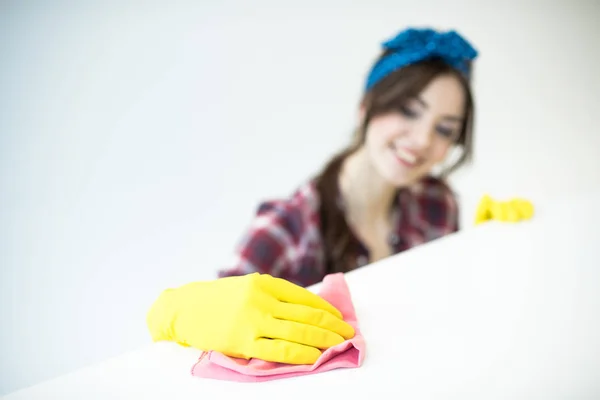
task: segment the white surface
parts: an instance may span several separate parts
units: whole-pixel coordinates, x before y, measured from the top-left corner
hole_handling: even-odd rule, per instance
[[[485,190],[496,196],[530,195],[538,202],[558,193],[578,191],[600,183],[600,136],[597,119],[600,102],[599,1],[326,0],[293,2],[270,0],[178,0],[159,3],[121,0],[2,0],[0,8],[0,302],[0,395],[143,346],[149,340],[143,320],[149,305],[163,288],[212,277],[228,258],[261,198],[285,195],[324,164],[330,154],[349,141],[361,85],[381,41],[408,24],[460,29],[482,52],[474,74],[477,105],[475,167],[454,179],[463,205],[463,222],[470,224],[475,203]]]
[[[600,215],[588,212],[600,202],[600,194],[566,197],[555,202],[539,205],[536,221],[515,225],[490,224],[443,239],[346,275],[367,345],[367,355],[363,367],[263,383],[232,383],[191,377],[190,369],[200,352],[168,343],[153,345],[9,396],[5,400],[32,399],[84,399],[109,398],[177,399],[222,398],[236,393],[246,399],[356,398],[356,394],[372,396],[387,393],[398,399],[478,399],[596,399],[600,397],[600,250],[597,242],[600,235]]]

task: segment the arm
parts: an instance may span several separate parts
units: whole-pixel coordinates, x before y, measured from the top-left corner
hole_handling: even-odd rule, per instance
[[[165,290],[154,303],[147,317],[147,322],[153,341],[165,340],[178,342],[183,345],[191,345],[198,348],[215,348],[220,345],[224,330],[231,329],[230,321],[235,315],[227,315],[227,306],[234,309],[248,302],[243,290],[258,290],[258,288],[244,284],[268,275],[287,281],[286,291],[296,291],[303,277],[296,254],[297,250],[296,244],[302,242],[308,225],[300,216],[301,207],[275,207],[269,209],[262,207],[236,252],[236,261],[230,269],[218,271],[219,279],[205,282],[194,282],[175,289]]]
[[[248,275],[256,272],[277,277],[283,274],[289,263],[286,255],[292,251],[289,235],[284,228],[285,214],[274,210],[266,210],[262,206],[235,252],[232,267],[218,272],[218,278]],[[204,287],[211,287],[210,283],[204,282],[194,282],[179,288],[164,290],[152,306],[147,316],[147,324],[153,340],[175,341],[183,345],[188,345],[180,340],[174,326],[182,310],[187,307],[191,297],[204,296]],[[191,291],[197,294],[191,295]]]

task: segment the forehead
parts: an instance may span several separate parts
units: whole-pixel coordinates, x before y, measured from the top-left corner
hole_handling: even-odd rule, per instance
[[[465,92],[463,87],[456,77],[449,75],[442,75],[433,79],[418,96],[428,105],[430,111],[440,114],[455,115],[459,116],[464,113],[465,99]]]

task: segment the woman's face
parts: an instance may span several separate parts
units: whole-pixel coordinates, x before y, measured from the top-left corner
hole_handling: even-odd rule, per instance
[[[436,78],[416,97],[410,100],[401,110],[374,117],[367,127],[365,144],[367,152],[374,166],[383,177],[395,186],[409,185],[430,173],[434,166],[444,160],[450,148],[458,138],[462,129],[465,110],[465,93],[459,81],[450,75],[444,75]]]

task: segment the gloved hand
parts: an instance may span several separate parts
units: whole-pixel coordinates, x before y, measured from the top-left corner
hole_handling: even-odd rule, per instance
[[[513,223],[529,219],[533,216],[534,210],[533,204],[527,200],[519,198],[512,199],[507,201],[499,201],[495,200],[488,195],[484,195],[480,201],[476,212],[475,221],[475,226],[489,220],[495,220],[503,222],[509,222]]]
[[[254,273],[246,275],[222,278],[212,281],[190,283],[179,288],[164,290],[147,315],[147,323],[154,341],[167,340],[207,351],[214,350],[229,356],[248,359],[257,358],[268,361],[295,364],[313,364],[321,354],[321,349],[326,349],[354,336],[354,329],[342,319],[341,313],[322,298],[306,289],[282,279],[263,274]]]

